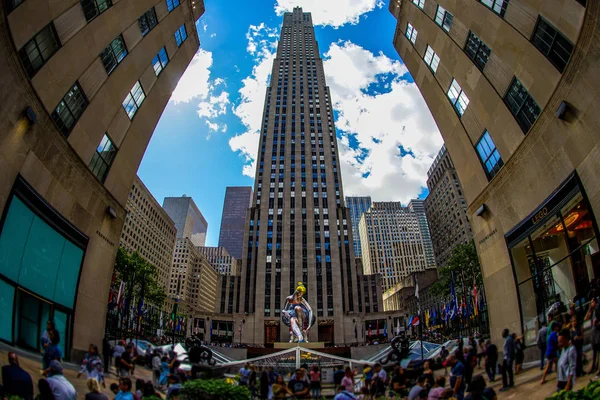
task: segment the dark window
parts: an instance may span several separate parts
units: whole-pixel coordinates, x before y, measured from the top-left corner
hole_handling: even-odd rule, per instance
[[[158,23],[154,7],[146,12],[138,19],[138,23],[143,37],[154,28]]]
[[[453,15],[449,12],[444,9],[443,7],[438,5],[437,11],[436,14],[435,21],[440,27],[448,33],[450,29],[452,24],[453,19]]]
[[[562,73],[566,66],[573,50],[573,45],[564,35],[542,18],[539,17],[531,40],[533,45]]]
[[[519,80],[515,77],[504,98],[505,103],[517,121],[524,133],[527,133],[541,112],[540,108]]]
[[[153,57],[152,63],[156,76],[158,76],[166,66],[168,64],[169,60],[165,47],[164,46],[154,58]]]
[[[179,6],[180,2],[179,0],[166,0],[167,7],[169,12],[170,12],[174,9]]]
[[[76,82],[59,103],[51,115],[52,118],[57,125],[60,131],[66,136],[68,136],[74,126],[85,110],[88,104],[88,100],[83,93],[78,83]]]
[[[89,167],[93,174],[102,182],[104,182],[116,154],[117,150],[110,138],[105,134],[102,139],[95,152],[89,165]]]
[[[494,12],[502,17],[504,17],[509,1],[510,0],[480,0],[481,3],[490,9]]]
[[[81,4],[87,21],[90,21],[105,11],[112,6],[112,0],[80,0]]]
[[[479,38],[472,32],[470,32],[466,42],[465,51],[467,55],[471,58],[477,67],[482,71],[483,71],[489,58],[491,51],[489,47]]]
[[[5,1],[6,7],[6,12],[8,13],[15,9],[18,6],[24,2],[24,0],[7,0]]]
[[[100,56],[104,66],[107,73],[110,74],[125,57],[128,53],[122,35],[120,35],[112,41],[102,52]]]
[[[586,0],[577,0],[577,2],[581,4],[581,5],[585,7],[586,5]],[[19,3],[23,1],[21,0],[20,0]]]
[[[187,36],[187,32],[184,24],[175,32],[175,36],[178,47],[186,40]]]
[[[503,165],[503,161],[498,152],[492,139],[487,130],[486,130],[477,144],[476,147],[477,152],[486,172],[488,179],[492,179],[500,169]]]
[[[141,105],[145,99],[145,94],[141,85],[139,81],[137,81],[131,90],[127,95],[125,99],[122,104],[130,119],[132,119]]]
[[[31,79],[35,75],[56,52],[61,47],[60,42],[56,33],[53,23],[50,23],[39,32],[19,50],[19,56],[28,75]]]

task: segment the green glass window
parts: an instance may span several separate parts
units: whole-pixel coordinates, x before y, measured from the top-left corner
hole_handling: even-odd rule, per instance
[[[12,329],[13,321],[13,306],[15,291],[14,287],[2,280],[0,280],[0,339],[10,342],[13,341]]]

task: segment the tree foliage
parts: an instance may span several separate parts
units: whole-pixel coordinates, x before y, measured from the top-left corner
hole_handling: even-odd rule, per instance
[[[474,242],[472,241],[466,244],[459,244],[453,248],[451,256],[448,265],[444,266],[439,269],[439,280],[432,286],[431,291],[434,296],[444,298],[450,297],[451,291],[451,280],[453,274],[456,296],[462,295],[463,288],[468,292],[472,291],[474,279],[479,289],[482,287],[483,281],[481,269]]]
[[[118,250],[115,265],[115,270],[117,274],[117,280],[125,282],[127,295],[129,295],[131,288],[133,282],[133,288],[132,295],[137,299],[143,298],[145,303],[150,303],[157,307],[161,307],[166,299],[166,294],[163,288],[161,288],[156,279],[157,275],[157,267],[147,261],[136,251],[130,254],[121,246]]]

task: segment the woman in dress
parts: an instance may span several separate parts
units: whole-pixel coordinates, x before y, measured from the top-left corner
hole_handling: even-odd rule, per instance
[[[289,326],[298,342],[308,342],[309,331],[314,321],[313,320],[314,316],[311,308],[308,302],[303,297],[306,293],[306,288],[302,282],[299,282],[295,292],[286,298],[286,303],[282,312],[282,318],[285,325]],[[290,341],[291,343],[294,339],[293,337]]]

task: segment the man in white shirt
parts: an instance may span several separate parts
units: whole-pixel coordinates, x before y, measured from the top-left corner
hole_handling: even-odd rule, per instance
[[[52,391],[55,400],[76,400],[77,396],[76,390],[70,382],[63,376],[63,368],[59,361],[54,360],[50,362],[49,368],[45,371],[48,375],[47,381]]]
[[[570,331],[567,329],[563,329],[560,333],[558,339],[558,346],[562,351],[557,366],[557,390],[559,391],[563,390],[568,391],[572,390],[575,383],[577,362],[577,352],[570,340]]]

